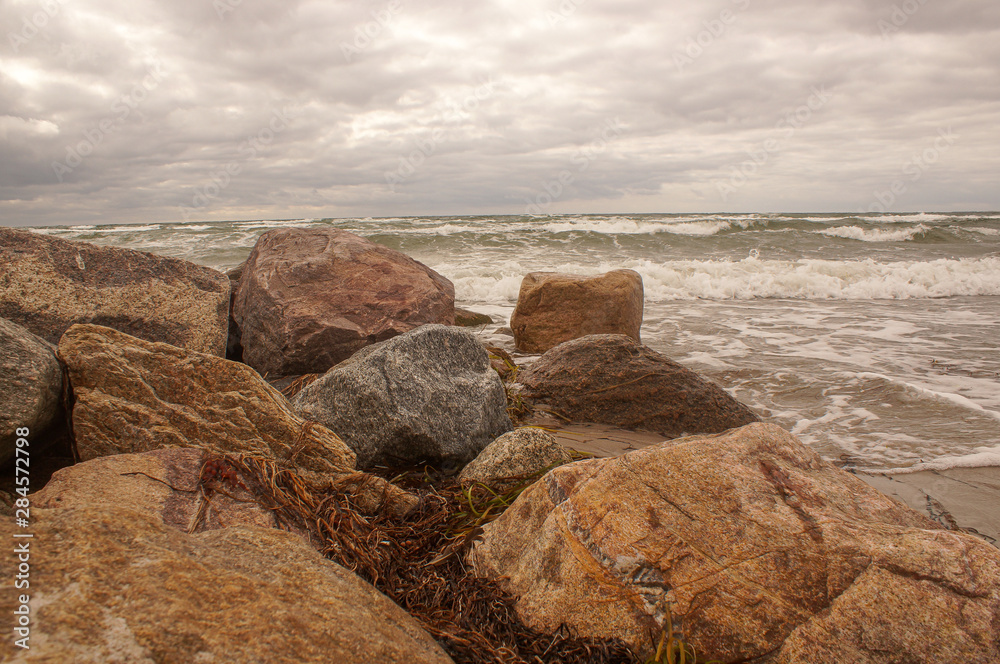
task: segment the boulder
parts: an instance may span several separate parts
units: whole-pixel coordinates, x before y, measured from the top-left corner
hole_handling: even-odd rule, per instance
[[[455,325],[463,327],[473,327],[491,324],[493,321],[489,315],[461,308],[456,307],[455,312]]]
[[[287,401],[248,366],[201,353],[191,352],[165,344],[144,341],[115,330],[94,325],[75,325],[63,336],[58,349],[68,367],[75,400],[72,412],[72,427],[82,461],[113,454],[142,452],[167,447],[202,447],[218,454],[241,453],[293,462],[306,470],[327,474],[353,470],[354,455],[333,432],[321,426],[310,426],[294,413]]]
[[[92,323],[110,327],[149,341],[165,342],[186,349],[223,356],[226,350],[229,283],[223,273],[182,260],[157,256],[149,253],[64,240],[26,231],[0,227],[0,314],[52,343],[57,343],[62,334],[74,323]]]
[[[118,506],[32,510],[31,578],[30,599],[32,621],[28,651],[6,644],[11,663],[71,662],[81,664],[176,662],[267,662],[276,664],[402,662],[445,664],[452,661],[415,620],[361,578],[322,556],[298,536],[277,530],[242,526],[195,534],[182,533],[149,515]],[[18,594],[0,593],[0,611],[13,616]],[[16,556],[0,555],[0,568],[7,579],[15,575]]]
[[[643,318],[643,286],[641,276],[633,270],[621,269],[591,277],[550,272],[531,272],[523,278],[515,310],[510,321],[517,350],[530,353],[542,353],[563,342],[589,335],[602,334],[624,334],[640,342],[640,329]]]
[[[53,347],[49,343],[20,326],[0,317],[0,415],[0,465],[15,457],[16,431],[19,427],[29,429],[28,441],[37,442],[37,436],[49,427],[61,413],[61,399],[63,383],[62,370]]]
[[[735,662],[756,661],[823,664],[942,661],[996,662],[1000,643],[1000,550],[966,533],[938,529],[936,524],[827,462],[776,425],[754,424],[722,434],[669,441],[613,458],[581,461],[557,468],[525,491],[500,518],[488,525],[468,556],[477,574],[494,579],[518,598],[515,609],[528,626],[551,633],[564,623],[582,636],[622,638],[644,657],[653,651],[669,617],[702,661]]]
[[[490,364],[488,353],[473,334],[465,329],[440,325],[427,325],[361,351],[300,391],[293,403],[299,414],[337,431],[357,455],[359,468],[380,464],[395,466],[424,461],[467,463],[497,437],[513,428],[506,411],[506,397],[502,383]]]
[[[699,433],[715,433],[759,421],[755,414],[719,387],[659,353],[623,335],[594,335],[560,344],[519,372],[517,380],[522,386],[521,395],[537,406],[543,406],[573,421],[608,424],[622,428],[648,430],[670,437]]]
[[[426,323],[454,324],[454,288],[452,283],[426,266],[401,253],[345,231],[319,228],[292,228],[267,231],[258,240],[243,269],[232,315],[240,330],[245,362],[269,377],[324,372],[363,347],[395,336]]]
[[[154,517],[161,523],[185,532],[200,532],[240,525],[270,528],[279,526],[272,512],[259,506],[240,484],[227,483],[211,495],[203,514],[198,514],[203,499],[198,488],[202,467],[211,455],[202,448],[165,448],[137,454],[121,454],[97,458],[57,471],[43,488],[32,495],[32,507],[44,509],[63,508],[83,508],[99,505],[124,507]]]
[[[570,463],[572,458],[568,451],[558,443],[552,435],[538,428],[524,427],[502,435],[492,442],[471,462],[462,470],[459,479],[463,486],[479,483],[483,484],[498,492],[503,492],[522,484],[541,472],[554,466]]]

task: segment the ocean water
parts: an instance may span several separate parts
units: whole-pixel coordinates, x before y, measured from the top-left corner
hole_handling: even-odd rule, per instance
[[[1000,466],[1000,213],[846,215],[828,214],[502,216],[323,219],[49,227],[34,230],[57,237],[144,250],[225,270],[243,262],[260,234],[271,228],[301,226],[342,228],[407,253],[454,281],[458,303],[509,320],[524,273],[541,270],[591,274],[628,267],[642,274],[645,291],[643,342],[722,385],[768,420],[784,426],[831,461],[847,467],[886,472],[969,466]],[[494,342],[512,343],[500,324],[482,332]]]

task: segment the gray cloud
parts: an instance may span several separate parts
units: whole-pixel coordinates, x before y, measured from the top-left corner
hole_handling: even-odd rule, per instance
[[[792,211],[851,210],[867,206],[900,176],[910,183],[892,210],[999,209],[1000,6],[988,0],[847,1],[723,0],[707,4],[644,0],[521,0],[348,2],[237,0],[21,0],[0,4],[0,224],[17,225],[210,219],[437,214],[519,213],[540,200],[546,212]],[[956,138],[944,148],[935,138],[948,127]],[[900,174],[917,158],[919,178]]]

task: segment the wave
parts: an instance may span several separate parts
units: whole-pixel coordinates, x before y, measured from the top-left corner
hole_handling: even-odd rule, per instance
[[[939,298],[958,296],[1000,296],[1000,258],[964,259],[941,259],[925,262],[902,262],[880,263],[870,259],[841,261],[815,260],[780,261],[749,257],[740,261],[719,260],[654,262],[646,260],[631,260],[616,264],[606,263],[598,264],[569,263],[549,266],[546,270],[594,275],[618,268],[632,268],[642,275],[646,299],[650,301],[693,300],[747,300],[760,299],[851,300]],[[516,262],[510,262],[503,266],[489,266],[482,270],[468,267],[457,268],[447,265],[432,266],[453,281],[460,299],[472,302],[510,303],[516,301],[520,280],[528,270]]]
[[[868,242],[897,242],[908,241],[925,234],[930,228],[920,223],[917,227],[895,230],[867,229],[856,226],[840,226],[813,232],[827,236]]]
[[[876,475],[892,475],[909,474],[924,471],[939,471],[957,468],[969,468],[996,467],[1000,466],[1000,445],[995,446],[986,446],[974,448],[970,454],[950,456],[943,456],[928,462],[919,462],[911,466],[898,468],[882,469],[863,469],[866,473]]]
[[[980,234],[990,236],[1000,236],[1000,229],[991,228],[985,227],[971,227],[964,230],[966,230]]]
[[[925,213],[924,212],[913,214],[903,214],[863,215],[862,218],[869,222],[888,223],[912,223],[916,222],[925,223],[931,223],[955,219],[957,215]]]
[[[612,218],[608,219],[580,218],[549,222],[540,226],[544,230],[553,233],[578,232],[588,232],[609,235],[639,235],[664,233],[693,236],[711,236],[730,229],[747,230],[756,225],[766,225],[768,220],[754,216],[750,217],[712,217],[708,219],[696,217],[687,217],[652,219],[640,219]]]

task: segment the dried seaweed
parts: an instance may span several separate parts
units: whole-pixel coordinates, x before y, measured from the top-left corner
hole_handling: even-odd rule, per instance
[[[317,487],[271,460],[243,455],[225,455],[206,462],[231,467],[261,505],[271,510],[285,528],[309,532],[317,548],[326,556],[364,578],[413,616],[457,663],[536,664],[550,662],[602,664],[639,662],[636,656],[620,641],[580,638],[563,625],[555,634],[544,634],[527,627],[516,614],[513,597],[504,592],[495,581],[475,577],[465,563],[465,553],[484,524],[497,517],[536,477],[500,495],[480,485],[463,489],[454,478],[427,468],[385,472],[386,478],[420,496],[419,505],[404,518],[394,518],[376,509],[375,513],[363,512],[353,498],[360,485],[373,477],[359,472]]]

